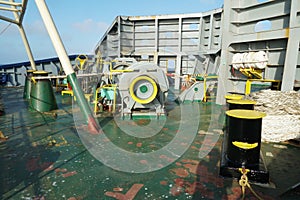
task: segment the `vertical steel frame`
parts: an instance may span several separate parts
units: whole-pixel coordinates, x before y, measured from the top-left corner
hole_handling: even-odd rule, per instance
[[[99,127],[87,102],[87,101],[79,84],[77,78],[63,44],[61,40],[60,36],[54,23],[47,6],[44,0],[35,0],[37,6],[49,35],[53,45],[55,49],[61,63],[64,71],[67,76],[67,78],[71,85],[78,103],[81,110],[88,125],[89,129],[91,133],[99,133]]]
[[[31,49],[24,29],[22,24],[27,5],[28,0],[23,0],[22,3],[18,3],[13,1],[15,0],[4,1],[6,0],[1,0],[0,3],[0,5],[6,5],[4,6],[0,6],[0,10],[5,10],[10,12],[14,15],[14,19],[9,18],[11,17],[1,16],[0,14],[0,19],[17,25],[23,42],[24,44],[27,55],[31,64],[31,68],[36,71],[36,67]]]
[[[197,57],[205,57],[211,55],[218,58],[221,46],[221,18],[223,9],[219,8],[211,11],[200,13],[172,15],[144,16],[118,16],[95,47],[95,54],[98,55],[100,51],[103,60],[124,57],[134,57],[138,59],[144,55],[148,56],[150,60],[162,67],[163,63],[167,63],[166,60],[171,59],[175,61],[175,71],[176,75],[175,84],[175,89],[180,89],[180,80],[178,77],[182,75],[194,73],[193,67],[195,66]],[[186,65],[187,61],[191,64]],[[194,56],[194,59],[189,58]]]
[[[282,80],[282,85],[281,90],[286,91],[293,90],[294,80],[300,80],[299,61],[299,39],[300,20],[299,16],[300,8],[300,2],[296,0],[256,1],[258,0],[224,0],[224,4],[222,40],[221,63],[219,70],[218,88],[217,97],[217,103],[221,104],[225,104],[225,100],[224,96],[228,93],[245,93],[246,83],[245,79],[232,76],[231,69],[231,61],[234,53],[242,53],[252,51],[257,51],[262,50],[267,52],[269,58],[268,65],[264,72],[264,78],[272,80]]]

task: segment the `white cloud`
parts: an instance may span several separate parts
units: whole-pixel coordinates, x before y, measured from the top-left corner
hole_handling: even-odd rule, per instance
[[[26,34],[35,35],[43,35],[47,34],[47,33],[46,29],[42,20],[37,20],[29,24],[24,24],[24,27]]]
[[[78,31],[85,33],[97,32],[97,33],[101,32],[105,32],[107,30],[108,26],[109,25],[103,22],[97,22],[92,19],[87,19],[81,22],[77,22],[72,25],[72,27]]]
[[[219,8],[220,4],[224,2],[221,0],[199,0],[200,2],[200,4],[207,6],[209,6],[211,8]]]
[[[18,29],[16,25],[12,23],[2,22],[4,23],[0,23],[0,29],[1,37],[9,37],[19,35],[19,33]]]

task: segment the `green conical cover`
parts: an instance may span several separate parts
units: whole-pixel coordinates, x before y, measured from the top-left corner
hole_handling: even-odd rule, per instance
[[[24,87],[23,98],[26,99],[30,99],[31,85],[31,78],[32,76],[34,71],[37,71],[35,70],[27,70],[27,75],[25,81]]]
[[[26,78],[25,83],[23,97],[25,99],[30,99],[31,84],[31,81]]]
[[[52,110],[57,109],[57,105],[53,90],[51,83],[49,79],[43,79],[41,80],[36,80],[36,83],[31,83],[30,103],[30,106],[34,109],[41,112],[47,112]],[[34,73],[34,75],[38,75],[36,74]]]

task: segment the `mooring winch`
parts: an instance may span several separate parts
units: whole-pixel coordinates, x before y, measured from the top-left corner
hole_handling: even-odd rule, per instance
[[[136,63],[132,65],[127,68],[127,72],[120,75],[119,80],[118,86],[119,92],[121,99],[121,110],[122,116],[130,116],[134,114],[141,113],[149,115],[154,115],[159,116],[165,114],[165,110],[164,106],[167,96],[169,85],[167,77],[164,71],[155,64],[143,62],[144,63]]]

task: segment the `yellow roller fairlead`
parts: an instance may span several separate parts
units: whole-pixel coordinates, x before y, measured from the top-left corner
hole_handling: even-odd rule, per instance
[[[146,104],[152,102],[155,98],[157,94],[158,90],[156,83],[153,79],[147,76],[140,76],[136,78],[135,78],[130,85],[129,90],[131,96],[133,100],[141,104]],[[142,99],[136,96],[135,94],[134,87],[137,82],[143,80],[144,80],[148,82],[152,85],[153,88],[153,92],[151,96],[150,97],[146,99]]]

